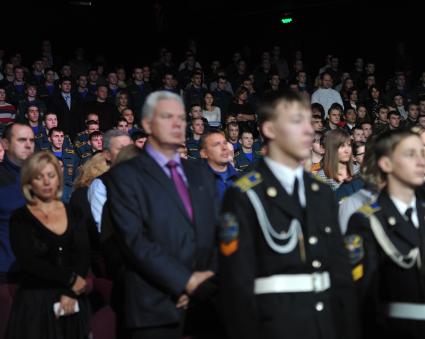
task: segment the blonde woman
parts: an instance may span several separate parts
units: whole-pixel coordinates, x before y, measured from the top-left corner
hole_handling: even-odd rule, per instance
[[[84,339],[89,337],[89,317],[87,304],[84,296],[86,285],[85,277],[88,271],[89,263],[87,235],[84,228],[77,223],[69,208],[62,203],[63,178],[58,161],[52,153],[45,151],[32,155],[25,161],[21,171],[21,182],[23,194],[27,205],[15,211],[10,220],[10,241],[21,272],[21,278],[10,316],[6,338],[49,339]]]
[[[71,210],[74,214],[79,216],[79,223],[85,227],[88,233],[90,245],[90,258],[92,271],[97,276],[101,276],[103,271],[102,270],[103,265],[101,263],[100,252],[99,235],[92,215],[88,198],[88,188],[94,179],[108,171],[109,167],[103,154],[101,153],[96,154],[83,165],[80,170],[79,175],[75,181],[74,185],[74,189],[69,203]]]

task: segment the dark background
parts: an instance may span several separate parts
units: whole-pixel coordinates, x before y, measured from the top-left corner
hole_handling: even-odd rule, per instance
[[[387,72],[393,69],[398,42],[404,41],[410,61],[416,71],[421,70],[424,51],[422,45],[424,29],[423,17],[417,3],[405,0],[399,4],[358,0],[323,1],[303,0],[294,1],[246,0],[209,1],[201,0],[173,1],[133,0],[102,1],[92,0],[90,6],[73,5],[70,1],[60,2],[37,1],[29,5],[19,1],[6,4],[2,12],[3,32],[0,45],[9,52],[20,51],[24,56],[24,63],[31,63],[39,54],[41,39],[48,39],[52,41],[55,53],[70,58],[76,47],[84,47],[89,57],[101,54],[106,56],[110,64],[123,63],[127,66],[149,63],[157,56],[159,47],[165,46],[173,50],[175,62],[181,62],[189,39],[195,39],[198,47],[198,60],[207,61],[218,59],[225,64],[229,62],[234,51],[251,48],[252,62],[257,62],[261,52],[270,49],[273,44],[280,45],[285,56],[291,61],[296,48],[302,50],[307,71],[314,72],[322,65],[326,53],[340,56],[342,70],[351,70],[354,59],[359,56],[375,61],[379,72]],[[281,25],[280,18],[289,11],[295,20],[292,25]],[[157,6],[161,8],[163,25],[158,25],[154,11]]]

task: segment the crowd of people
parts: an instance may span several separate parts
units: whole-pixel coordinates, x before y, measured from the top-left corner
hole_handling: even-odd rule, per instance
[[[288,63],[278,45],[261,54],[257,63],[248,62],[240,52],[235,52],[229,64],[213,59],[208,67],[197,58],[196,45],[186,52],[183,62],[175,63],[172,51],[162,48],[158,60],[130,68],[125,65],[106,66],[105,60],[89,61],[80,47],[69,62],[63,62],[47,40],[42,42],[40,57],[28,64],[20,53],[0,49],[0,338],[200,338],[277,338],[284,334],[289,338],[371,338],[377,336],[419,338],[425,336],[425,273],[423,269],[425,238],[425,72],[415,75],[406,67],[399,67],[390,75],[378,74],[379,64],[357,57],[353,66],[342,70],[338,56],[328,55],[320,70],[306,71],[301,50]]]

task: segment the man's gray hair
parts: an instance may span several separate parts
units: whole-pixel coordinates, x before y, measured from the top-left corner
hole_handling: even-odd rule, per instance
[[[164,100],[175,100],[179,102],[183,107],[184,109],[184,103],[181,97],[181,96],[178,95],[174,93],[167,91],[156,91],[152,93],[147,97],[147,98],[142,109],[142,119],[150,119],[152,116],[156,106],[159,101]]]
[[[116,137],[118,137],[125,136],[130,137],[128,133],[117,129],[111,129],[106,132],[103,137],[103,149],[106,150],[110,150],[110,144],[112,139]]]

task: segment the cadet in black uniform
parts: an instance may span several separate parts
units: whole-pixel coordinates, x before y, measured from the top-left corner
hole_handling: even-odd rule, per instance
[[[352,268],[352,276],[358,288],[362,319],[363,338],[425,338],[425,214],[425,202],[417,190],[424,183],[425,161],[424,147],[419,136],[407,131],[393,131],[381,134],[376,140],[373,159],[368,163],[387,184],[378,197],[375,202],[364,206],[350,218],[348,229],[345,238],[346,246],[349,251]]]
[[[357,329],[354,284],[351,278],[350,265],[338,224],[336,203],[330,189],[307,174],[300,163],[309,157],[313,135],[310,108],[297,93],[288,93],[281,96],[260,110],[261,131],[268,146],[268,154],[255,170],[242,177],[226,193],[223,204],[221,229],[219,234],[220,242],[219,271],[221,308],[230,339],[325,339],[356,338]]]

